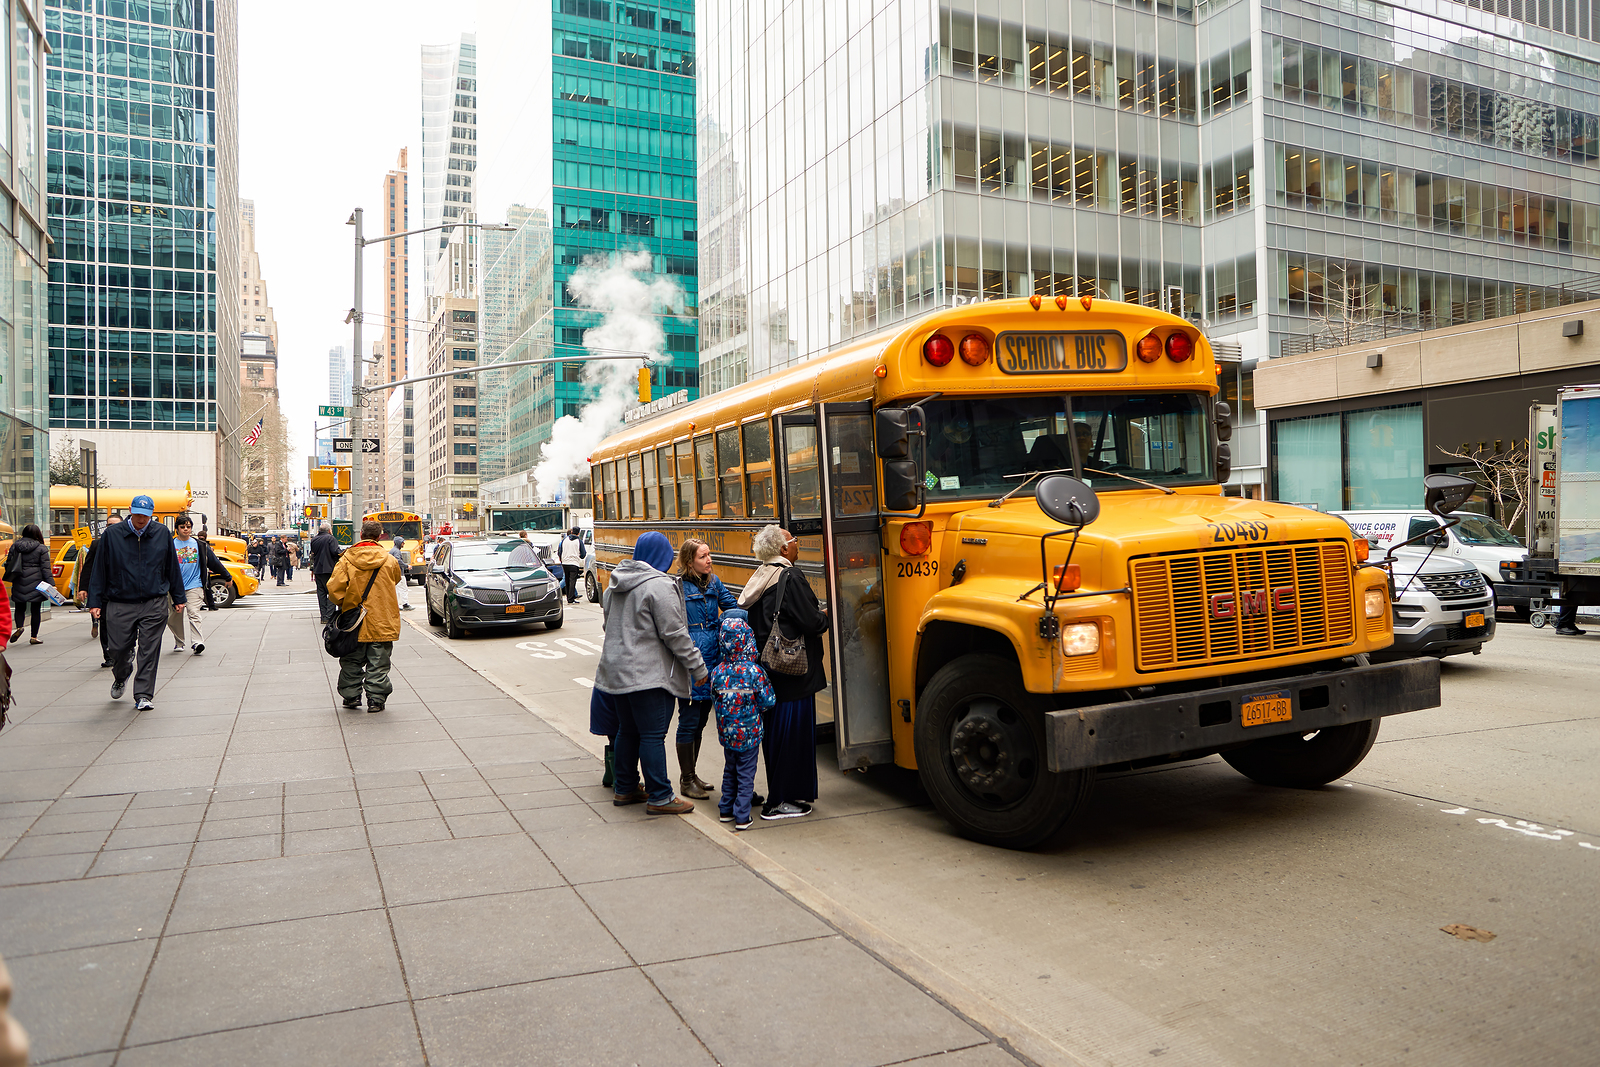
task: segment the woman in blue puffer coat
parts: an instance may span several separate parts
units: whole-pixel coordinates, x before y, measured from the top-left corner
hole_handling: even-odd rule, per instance
[[[705,542],[690,537],[679,549],[679,577],[687,612],[690,637],[703,656],[708,672],[718,663],[718,631],[721,612],[737,607],[737,599],[714,574],[710,547]],[[680,699],[676,744],[680,770],[680,792],[687,797],[700,800],[708,797],[712,786],[697,776],[696,767],[704,728],[711,715],[713,699],[709,684],[694,686],[689,699]]]

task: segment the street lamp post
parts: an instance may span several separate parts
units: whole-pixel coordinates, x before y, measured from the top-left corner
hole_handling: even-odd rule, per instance
[[[368,245],[391,241],[423,233],[460,226],[514,233],[517,227],[507,225],[472,222],[453,222],[366,239],[363,230],[363,208],[356,207],[347,223],[355,228],[354,251],[354,302],[348,318],[353,327],[352,380],[349,417],[352,440],[351,481],[351,516],[353,532],[358,538],[365,495],[363,437],[365,388],[363,382],[362,324],[363,294],[362,252]]]

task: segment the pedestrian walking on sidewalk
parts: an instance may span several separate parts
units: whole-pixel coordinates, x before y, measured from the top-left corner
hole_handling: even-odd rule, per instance
[[[403,536],[397,534],[393,539],[393,547],[390,554],[396,561],[400,569],[400,578],[395,588],[397,601],[400,610],[407,611],[413,610],[409,597],[408,588],[409,580],[407,576],[410,560],[409,556],[403,549],[405,540]]]
[[[185,604],[175,607],[167,622],[175,640],[174,652],[183,651],[186,642],[194,655],[200,655],[205,650],[200,619],[200,610],[211,573],[231,582],[231,576],[205,540],[193,535],[193,519],[187,514],[181,514],[175,519],[173,547],[177,555],[185,593]]]
[[[335,613],[327,592],[327,583],[343,551],[332,533],[330,522],[321,522],[317,535],[310,541],[311,569],[316,588],[321,620],[325,622]]]
[[[154,504],[150,496],[142,494],[133,498],[128,521],[107,528],[95,557],[93,572],[89,581],[89,608],[108,631],[107,648],[113,671],[111,698],[120,699],[131,674],[134,681],[135,711],[152,709],[163,632],[172,606],[186,607],[187,599],[171,532],[153,518]]]
[[[763,714],[777,702],[774,689],[758,662],[754,635],[742,610],[735,608],[724,615],[718,633],[719,663],[710,676],[710,687],[715,696],[715,713],[719,738],[726,754],[718,819],[742,831],[750,828],[754,779],[763,732]]]
[[[719,659],[719,619],[723,611],[737,608],[737,599],[713,572],[711,549],[704,541],[689,537],[680,547],[678,555],[678,579],[685,604],[690,638],[701,653],[708,671],[714,671]],[[696,768],[702,745],[703,732],[712,712],[712,691],[709,685],[696,685],[688,698],[679,701],[675,742],[680,771],[680,788],[684,796],[694,799],[706,799],[713,787],[698,776]]]
[[[815,694],[827,685],[823,665],[822,635],[829,630],[829,621],[804,575],[794,566],[799,554],[798,538],[776,525],[769,525],[757,532],[751,547],[763,562],[739,596],[739,605],[749,611],[757,649],[765,651],[774,626],[787,638],[803,638],[808,661],[805,673],[798,675],[767,669],[779,703],[765,715],[763,739],[768,794],[760,816],[769,820],[809,815],[818,790],[815,756]]]
[[[50,553],[39,527],[31,523],[24,526],[20,537],[13,541],[4,564],[4,576],[9,585],[14,614],[15,628],[10,634],[10,641],[15,642],[23,633],[25,620],[31,615],[30,645],[42,643],[38,635],[41,622],[42,604],[48,597],[36,587],[42,582],[53,585]]]
[[[708,675],[701,655],[689,636],[683,598],[672,578],[665,573],[674,556],[670,542],[659,532],[651,531],[639,536],[632,559],[619,564],[612,573],[602,604],[604,640],[593,685],[608,695],[619,719],[615,750],[614,804],[621,806],[644,802],[648,814],[682,814],[693,810],[693,804],[675,797],[666,763],[664,741],[676,699],[688,698],[693,684],[705,683]],[[642,768],[645,787],[641,788],[636,766]]]
[[[287,569],[288,549],[283,539],[274,536],[270,549],[270,557],[273,575],[277,586],[285,586],[285,573]]]
[[[399,564],[379,540],[384,534],[380,523],[368,520],[361,525],[361,540],[343,553],[327,583],[327,594],[337,612],[365,605],[366,613],[358,634],[359,643],[354,651],[341,657],[337,688],[345,708],[360,708],[364,692],[369,712],[382,712],[393,687],[389,677],[393,645],[401,632],[398,602],[386,589],[400,578]]]
[[[557,562],[563,572],[563,590],[568,603],[574,604],[578,602],[577,584],[585,566],[586,550],[579,527],[573,526],[560,541],[557,552]]]
[[[122,521],[120,516],[113,514],[107,520],[107,527],[91,543],[80,557],[75,568],[73,582],[77,588],[85,607],[87,607],[88,586],[94,563],[94,559],[106,533],[112,526]],[[101,669],[112,667],[108,642],[108,628],[102,624],[98,617],[92,617],[91,622],[91,637],[99,639],[103,656]]]

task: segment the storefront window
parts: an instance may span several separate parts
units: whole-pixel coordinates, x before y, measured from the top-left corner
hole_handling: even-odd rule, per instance
[[[1278,421],[1273,423],[1272,450],[1277,500],[1314,506],[1323,511],[1338,510],[1342,504],[1341,479],[1340,416],[1336,414]]]
[[[1367,509],[1394,507],[1413,507],[1421,504],[1422,478],[1425,473],[1421,404],[1346,413],[1345,422],[1346,508]]]

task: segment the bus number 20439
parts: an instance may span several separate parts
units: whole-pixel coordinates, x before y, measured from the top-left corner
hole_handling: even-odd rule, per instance
[[[936,576],[938,572],[938,562],[934,560],[919,560],[915,561],[901,561],[897,563],[897,577],[924,576]]]

